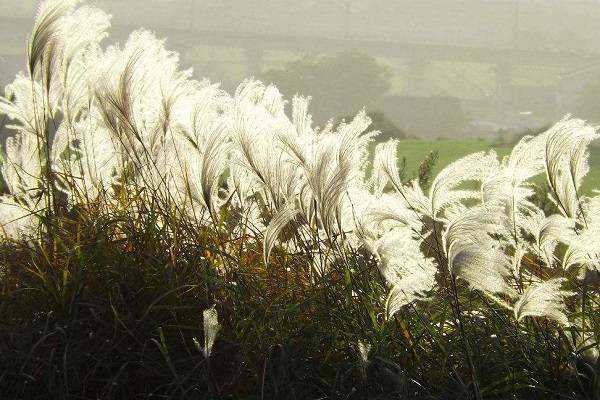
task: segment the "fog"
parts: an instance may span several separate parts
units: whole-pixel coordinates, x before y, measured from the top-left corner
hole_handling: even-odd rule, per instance
[[[111,34],[106,43],[125,40],[130,31],[143,27],[166,39],[168,47],[180,53],[183,67],[192,67],[197,78],[206,77],[232,91],[243,78],[252,77],[276,83],[288,97],[297,93],[312,96],[316,123],[346,117],[363,107],[406,135],[425,137],[450,136],[486,137],[508,132],[515,133],[541,128],[569,113],[600,123],[600,107],[595,95],[600,87],[600,1],[466,1],[325,0],[97,0],[95,4],[113,15]],[[0,5],[0,84],[6,85],[25,64],[25,43],[35,15],[37,2],[32,0],[1,0]]]

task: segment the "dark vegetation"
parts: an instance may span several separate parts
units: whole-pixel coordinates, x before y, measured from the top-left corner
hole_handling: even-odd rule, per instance
[[[475,384],[482,399],[524,398],[599,399],[599,367],[576,355],[565,344],[570,338],[556,335],[555,323],[535,319],[519,325],[511,321],[482,295],[458,283],[459,303],[470,309],[483,308],[488,313],[463,312],[459,330],[437,325],[434,321],[452,320],[454,313],[453,289],[443,284],[431,302],[412,304],[387,322],[378,309],[378,299],[385,294],[385,286],[371,256],[358,251],[346,265],[335,265],[327,274],[313,282],[298,266],[308,261],[302,256],[276,251],[268,269],[262,263],[261,249],[244,237],[231,237],[228,220],[236,217],[225,212],[216,226],[197,228],[170,215],[168,228],[157,223],[168,212],[159,208],[145,209],[137,217],[121,212],[108,212],[94,207],[73,209],[58,220],[52,241],[33,247],[5,243],[0,250],[0,262],[3,267],[0,296],[0,367],[0,392],[5,399],[197,399],[202,398],[273,399],[425,399],[472,398]],[[210,359],[205,359],[193,342],[203,336],[202,311],[216,303],[222,327]],[[366,337],[373,347],[367,366],[362,364],[355,344]],[[420,165],[418,178],[425,184],[436,155],[432,154]],[[222,251],[229,244],[240,251]]]

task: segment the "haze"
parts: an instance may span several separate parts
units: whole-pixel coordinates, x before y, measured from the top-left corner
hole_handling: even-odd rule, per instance
[[[167,46],[180,53],[183,66],[193,67],[197,78],[206,77],[232,90],[242,79],[252,76],[279,84],[287,97],[297,92],[317,97],[315,91],[322,91],[328,116],[316,115],[318,124],[327,118],[343,118],[363,105],[371,112],[378,112],[406,134],[424,137],[449,136],[481,137],[494,135],[501,131],[519,132],[544,127],[568,113],[600,123],[600,110],[594,95],[600,84],[600,1],[467,1],[312,0],[98,0],[95,4],[113,15],[111,35],[106,43],[125,40],[130,31],[144,27],[167,39]],[[8,84],[17,72],[24,69],[26,39],[33,23],[37,2],[30,0],[3,0],[0,4],[0,85]],[[365,70],[363,61],[371,59],[378,68]],[[321,70],[313,66],[319,63],[325,66]]]

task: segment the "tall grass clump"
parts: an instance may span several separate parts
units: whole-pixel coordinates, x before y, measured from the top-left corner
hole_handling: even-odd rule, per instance
[[[492,151],[470,154],[430,177],[437,154],[429,155],[412,181],[398,169],[398,141],[379,143],[372,158],[368,149],[379,133],[368,131],[371,122],[364,110],[346,122],[313,127],[308,98],[296,96],[288,103],[275,86],[252,80],[243,81],[232,95],[207,80],[194,81],[191,70],[180,70],[178,55],[165,49],[164,43],[147,30],[134,31],[125,44],[102,47],[111,18],[97,8],[66,0],[48,0],[41,4],[28,44],[26,71],[7,86],[0,107],[10,133],[3,140],[1,172],[7,188],[0,198],[0,254],[0,394],[7,399],[50,398],[298,398],[569,398],[600,399],[599,333],[600,193],[584,197],[579,190],[588,169],[588,145],[599,136],[596,128],[568,116],[541,134],[523,137],[502,160]],[[542,194],[531,181],[545,175],[548,190]]]

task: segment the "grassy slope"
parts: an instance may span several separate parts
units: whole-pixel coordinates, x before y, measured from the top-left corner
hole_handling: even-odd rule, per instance
[[[443,139],[433,140],[411,139],[400,140],[399,149],[399,159],[406,158],[407,172],[411,174],[416,171],[420,162],[430,151],[437,150],[439,153],[439,158],[433,171],[434,176],[444,167],[456,160],[470,153],[481,151],[486,151],[493,148],[492,141],[485,139]],[[585,179],[583,185],[583,193],[590,194],[593,189],[600,189],[600,148],[595,147],[591,151],[591,171]],[[500,157],[509,154],[511,147],[500,147],[495,149]]]

